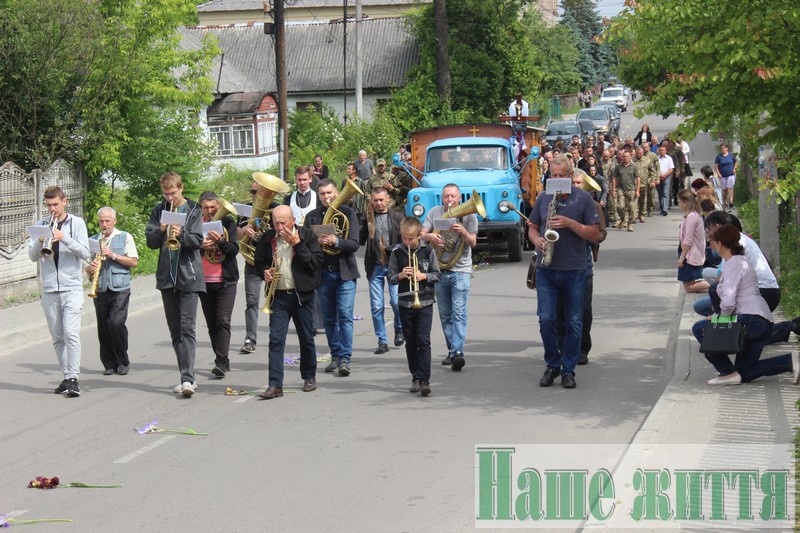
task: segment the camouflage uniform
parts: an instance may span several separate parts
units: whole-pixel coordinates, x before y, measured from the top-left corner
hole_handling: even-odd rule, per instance
[[[616,166],[616,162],[614,158],[612,158],[606,161],[599,160],[603,170],[602,172],[607,181],[609,190],[610,190],[610,186],[612,174]],[[616,200],[609,194],[607,197],[607,208],[609,223],[609,225],[613,225],[617,222],[617,218]]]
[[[633,162],[637,169],[641,184],[639,200],[638,201],[638,217],[640,222],[645,222],[645,216],[651,216],[654,208],[655,184],[651,188],[651,184],[657,183],[659,179],[659,170],[657,157],[653,158],[644,155],[641,159],[634,158]]]
[[[635,221],[637,205],[637,179],[639,175],[635,164],[631,163],[626,166],[621,164],[617,165],[613,171],[612,178],[615,182],[611,189],[616,191],[616,205],[618,209],[619,223],[615,226],[620,229],[627,227],[628,231],[633,231],[633,225]]]

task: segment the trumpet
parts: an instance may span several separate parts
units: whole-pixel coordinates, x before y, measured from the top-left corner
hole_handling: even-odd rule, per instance
[[[281,277],[281,261],[277,254],[277,250],[274,254],[271,268],[273,272],[271,281],[266,285],[264,295],[265,293],[265,304],[260,310],[267,314],[272,314],[271,306],[273,302],[278,283]]]
[[[180,249],[181,244],[171,227],[167,227],[167,238],[165,243],[167,248],[172,251],[176,251]],[[177,208],[173,201],[170,205],[170,212],[176,212]]]
[[[99,284],[100,273],[102,269],[103,263],[107,258],[101,252],[96,254],[94,260],[97,261],[97,266],[93,274],[90,292],[88,293],[88,297],[93,299],[97,297],[97,291]],[[101,249],[108,244],[109,238],[104,235],[100,242]]]
[[[411,248],[408,246],[409,265],[412,269],[412,275],[409,281],[410,290],[413,294],[413,299],[412,308],[419,309],[423,307],[419,298],[419,282],[417,278],[418,270],[418,260],[416,252],[412,253]]]
[[[52,245],[53,247],[53,240],[52,236],[44,241],[40,253],[40,257],[45,258],[52,256],[53,252]],[[48,225],[50,227],[51,233],[57,226],[57,217],[55,213],[53,213],[49,222]]]

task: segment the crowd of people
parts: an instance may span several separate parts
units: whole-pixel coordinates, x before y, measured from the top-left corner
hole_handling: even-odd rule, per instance
[[[197,306],[200,301],[214,355],[213,376],[221,380],[230,370],[231,323],[239,277],[240,240],[254,240],[252,255],[244,255],[245,337],[240,352],[256,353],[260,311],[269,312],[268,385],[260,399],[283,397],[285,348],[290,319],[294,324],[300,347],[300,371],[304,393],[316,390],[318,335],[324,333],[330,362],[323,371],[347,378],[353,370],[353,314],[359,270],[356,253],[362,246],[377,354],[388,353],[390,338],[395,346],[405,346],[413,393],[430,395],[432,308],[436,302],[447,351],[441,363],[458,372],[466,365],[467,304],[479,221],[475,213],[451,220],[445,231],[436,223],[463,200],[460,188],[454,182],[442,187],[442,205],[429,210],[423,222],[404,215],[404,203],[414,179],[396,162],[410,159],[403,145],[389,170],[383,158],[373,164],[364,150],[347,167],[346,177],[337,184],[319,154],[311,165],[295,168],[295,190],[269,205],[269,217],[235,217],[222,211],[223,201],[212,191],[201,193],[198,204],[184,196],[182,177],[171,171],[159,179],[164,201],[154,206],[145,231],[147,247],[159,251],[155,277],[180,376],[173,392],[189,398],[198,390],[195,372]],[[538,194],[534,206],[527,206],[529,244],[537,249],[536,270],[537,311],[546,367],[539,384],[547,388],[560,376],[562,388],[575,388],[575,365],[587,364],[591,344],[593,263],[609,226],[628,231],[657,213],[665,217],[673,204],[684,212],[679,234],[677,276],[688,293],[709,292],[694,308],[704,316],[737,314],[746,325],[747,348],[733,364],[726,355],[706,354],[719,373],[709,384],[735,384],[782,372],[794,372],[794,383],[800,381],[798,352],[759,362],[764,345],[788,340],[790,332],[800,333],[800,318],[774,325],[772,315],[781,293],[764,256],[730,213],[737,162],[724,144],[714,166],[701,168],[702,177],[691,181],[690,145],[678,136],[658,140],[645,125],[635,138],[589,137],[584,147],[576,135],[569,144],[541,145],[542,180],[569,179],[568,192]],[[58,186],[46,189],[44,197],[49,216],[39,223],[53,228],[51,241],[30,238],[29,257],[42,265],[42,304],[64,379],[54,392],[71,397],[80,396],[80,319],[83,303],[83,269],[92,278],[103,374],[129,374],[127,321],[132,269],[139,263],[132,235],[116,228],[116,212],[109,205],[98,210],[99,231],[91,247],[84,221],[66,212],[67,198]],[[255,172],[250,192],[254,201],[266,193]],[[559,254],[548,257],[549,232],[557,233]],[[387,291],[394,336],[387,332],[385,317]],[[702,340],[704,319],[692,331]]]

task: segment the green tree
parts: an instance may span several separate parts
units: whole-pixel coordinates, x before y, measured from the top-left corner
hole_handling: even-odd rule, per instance
[[[579,61],[579,53],[576,43],[576,35],[570,28],[560,25],[556,25],[550,28],[546,27],[538,10],[533,9],[527,11],[523,20],[526,28],[526,35],[528,40],[533,43],[536,51],[535,59],[537,66],[541,72],[541,82],[539,88],[539,93],[545,96],[570,93],[579,91],[583,83],[583,79],[577,66]]]
[[[767,184],[774,187],[782,199],[786,200],[800,187],[800,138],[797,134],[798,99],[796,95],[800,80],[800,6],[787,0],[760,0],[744,3],[727,0],[711,0],[701,3],[683,2],[679,0],[631,1],[628,6],[614,21],[608,32],[609,40],[618,47],[620,59],[619,76],[626,84],[642,92],[645,112],[666,116],[678,111],[684,119],[681,130],[692,136],[695,132],[725,130],[736,124],[746,125],[745,137],[751,139],[745,148],[752,153],[759,143],[771,143],[782,157],[779,161],[783,179]],[[676,21],[680,21],[680,31],[663,31]]]
[[[561,26],[571,29],[574,33],[579,54],[577,66],[585,85],[593,85],[607,80],[611,71],[613,56],[610,48],[599,39],[603,32],[603,27],[601,19],[592,0],[562,0],[563,14],[559,23]]]

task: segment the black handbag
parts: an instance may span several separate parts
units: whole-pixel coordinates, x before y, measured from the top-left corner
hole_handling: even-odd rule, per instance
[[[741,352],[744,348],[744,325],[736,321],[736,316],[724,317],[719,317],[716,314],[706,325],[703,331],[703,336],[700,348],[700,352],[710,354],[735,354]]]
[[[526,278],[526,284],[529,289],[534,290],[536,289],[536,265],[537,255],[535,251],[532,256]]]

